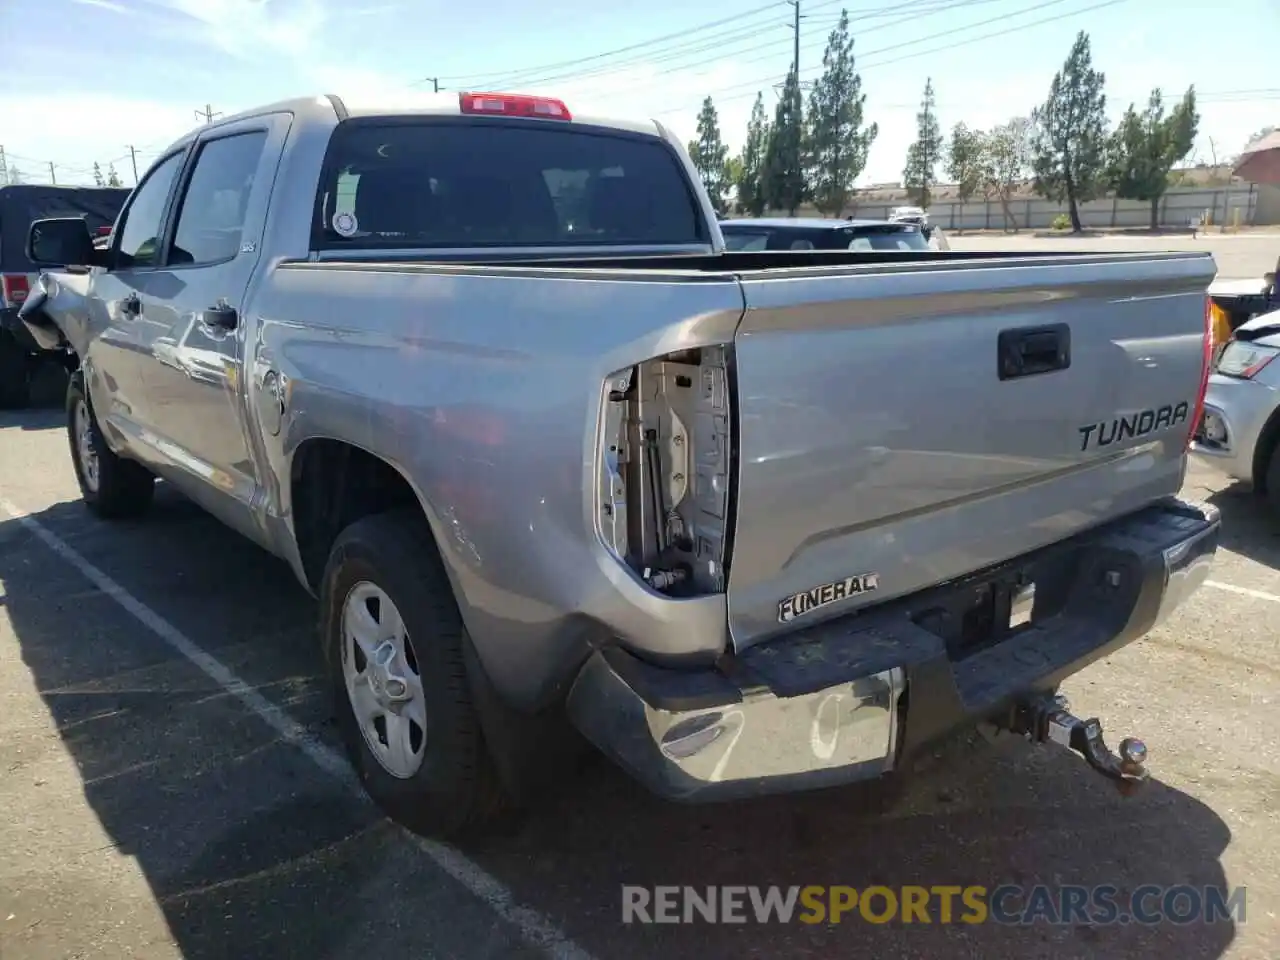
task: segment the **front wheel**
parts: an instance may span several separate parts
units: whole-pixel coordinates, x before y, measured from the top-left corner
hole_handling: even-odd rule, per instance
[[[154,476],[137,462],[117,456],[108,448],[88,397],[82,373],[77,371],[70,379],[67,393],[66,410],[72,461],[84,503],[92,513],[106,520],[140,516],[150,507],[154,493]]]
[[[444,838],[472,834],[491,824],[507,807],[470,692],[463,646],[470,643],[425,519],[417,511],[403,510],[359,519],[341,532],[331,551],[321,591],[321,637],[339,726],[349,755],[368,793],[389,816],[420,835]]]
[[[1280,517],[1280,443],[1276,443],[1270,453],[1263,478],[1266,505],[1274,516]],[[1259,489],[1258,478],[1255,474],[1255,491]]]

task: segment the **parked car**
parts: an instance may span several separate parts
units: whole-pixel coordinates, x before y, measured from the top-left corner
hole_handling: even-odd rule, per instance
[[[17,314],[35,280],[37,271],[26,255],[27,234],[32,223],[39,219],[71,216],[83,218],[90,232],[109,229],[129,193],[127,189],[74,187],[31,184],[0,186],[0,408],[22,407],[28,403],[32,375],[42,363],[53,362],[72,367],[75,359],[66,351],[40,351],[24,325],[18,321]]]
[[[1235,330],[1220,352],[1208,384],[1203,417],[1195,435],[1192,452],[1197,460],[1233,478],[1250,483],[1280,516],[1280,364],[1272,363],[1280,354],[1280,310],[1254,317]]]
[[[833,250],[864,250],[924,251],[931,249],[928,242],[917,226],[874,220],[852,220],[812,218],[745,218],[720,220],[720,228],[728,251]]]
[[[1054,694],[1062,680],[1151,629],[1203,582],[1218,543],[1218,513],[1177,499],[1208,373],[1205,291],[1215,269],[1208,253],[939,253],[918,249],[918,232],[887,230],[895,249],[732,252],[685,148],[662,124],[576,116],[558,99],[463,92],[408,108],[322,97],[278,103],[203,126],[167,148],[128,200],[106,251],[95,250],[83,220],[40,220],[30,230],[31,257],[49,267],[21,314],[42,345],[70,344],[81,363],[67,392],[72,461],[85,505],[103,519],[143,514],[159,476],[288,564],[321,604],[320,637],[340,728],[361,782],[389,814],[422,833],[453,837],[479,828],[553,774],[577,731],[659,795],[688,801],[800,790],[885,776],[954,728],[984,721],[1073,749],[1122,788],[1145,780],[1141,743],[1104,744],[1100,724],[1073,717]]]

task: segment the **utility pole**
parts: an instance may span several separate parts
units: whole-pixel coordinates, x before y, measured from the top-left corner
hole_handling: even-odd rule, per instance
[[[793,68],[798,83],[799,77],[800,37],[801,4],[800,0],[787,0],[794,8],[793,39],[794,44],[793,55]]]
[[[48,165],[50,170],[51,180],[53,185],[57,185],[55,167],[53,161],[49,161]]]
[[[136,158],[136,148],[132,145],[126,145],[130,152],[130,156],[132,165],[133,175],[136,187],[138,183],[138,174]]]
[[[929,162],[929,148],[928,137],[924,136],[921,143],[923,166],[922,164],[921,204],[922,208],[927,209],[930,167]],[[924,121],[923,132],[927,134],[930,129],[930,96],[926,96],[924,103]],[[931,78],[927,78],[927,90],[932,94]]]
[[[213,118],[216,116],[221,116],[223,113],[213,111],[210,104],[206,104],[205,110],[196,109],[194,112],[196,116],[204,118],[206,123],[211,123]]]
[[[802,91],[806,84],[800,82],[799,74],[800,46],[800,22],[804,15],[801,12],[801,0],[786,0],[787,3],[793,7],[794,13],[791,26],[793,33],[793,58],[792,69],[796,75],[797,89]]]

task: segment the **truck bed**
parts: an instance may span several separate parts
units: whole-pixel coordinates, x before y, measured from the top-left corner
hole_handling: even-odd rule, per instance
[[[675,595],[724,595],[731,641],[739,651],[793,628],[899,597],[1026,553],[1142,508],[1179,490],[1204,355],[1205,290],[1215,271],[1211,256],[1185,253],[889,254],[838,251],[475,263],[351,260],[287,265],[276,273],[306,299],[285,304],[270,293],[259,307],[266,316],[343,315],[351,299],[391,343],[413,330],[417,402],[431,406],[435,380],[471,376],[488,386],[470,400],[485,419],[529,440],[485,454],[495,462],[494,486],[487,493],[496,566],[526,571],[543,549],[518,547],[530,508],[504,486],[516,475],[527,481],[578,462],[585,468],[575,491],[559,486],[566,541],[598,553],[601,544],[637,570],[662,568],[663,517],[675,511],[689,540],[676,560],[694,571]],[[611,421],[601,384],[631,373],[628,418],[655,431],[652,449]],[[1048,369],[1024,375],[1003,371],[1001,348],[1021,339],[1031,366],[1047,358]],[[677,467],[663,451],[673,430],[689,438],[688,483],[670,484]],[[616,490],[600,482],[605,439],[617,440]],[[635,638],[649,652],[675,652],[676,637]],[[629,618],[615,607],[605,615],[626,641]],[[608,497],[611,521],[602,535],[601,511]],[[582,424],[597,442],[583,449]]]

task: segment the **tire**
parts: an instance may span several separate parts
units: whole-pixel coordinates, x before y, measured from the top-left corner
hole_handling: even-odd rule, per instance
[[[1265,498],[1268,506],[1274,516],[1280,517],[1280,442],[1273,446],[1265,473]]]
[[[347,752],[368,794],[388,816],[417,834],[442,839],[476,836],[496,826],[510,807],[486,745],[464,662],[469,640],[429,528],[418,510],[398,510],[357,520],[341,532],[331,550],[321,589],[321,640],[337,721]],[[376,636],[385,636],[389,599],[405,628],[403,640],[391,642],[394,656],[385,653],[387,641],[377,640],[388,659],[387,673],[380,673],[373,657],[359,653],[346,617],[358,628],[367,612],[381,627]],[[398,677],[406,681],[408,700],[394,709],[384,700]],[[372,716],[381,711],[382,725],[358,722],[355,704],[363,696]],[[409,746],[394,754],[392,742]],[[413,737],[413,724],[418,724],[421,737]]]
[[[148,511],[154,495],[154,476],[137,462],[117,456],[107,446],[86,391],[82,372],[77,371],[69,380],[66,402],[68,436],[73,464],[84,504],[93,514],[103,519],[121,519],[137,517]]]
[[[31,367],[27,351],[17,342],[9,331],[0,329],[0,409],[21,409],[27,407],[30,401]]]

